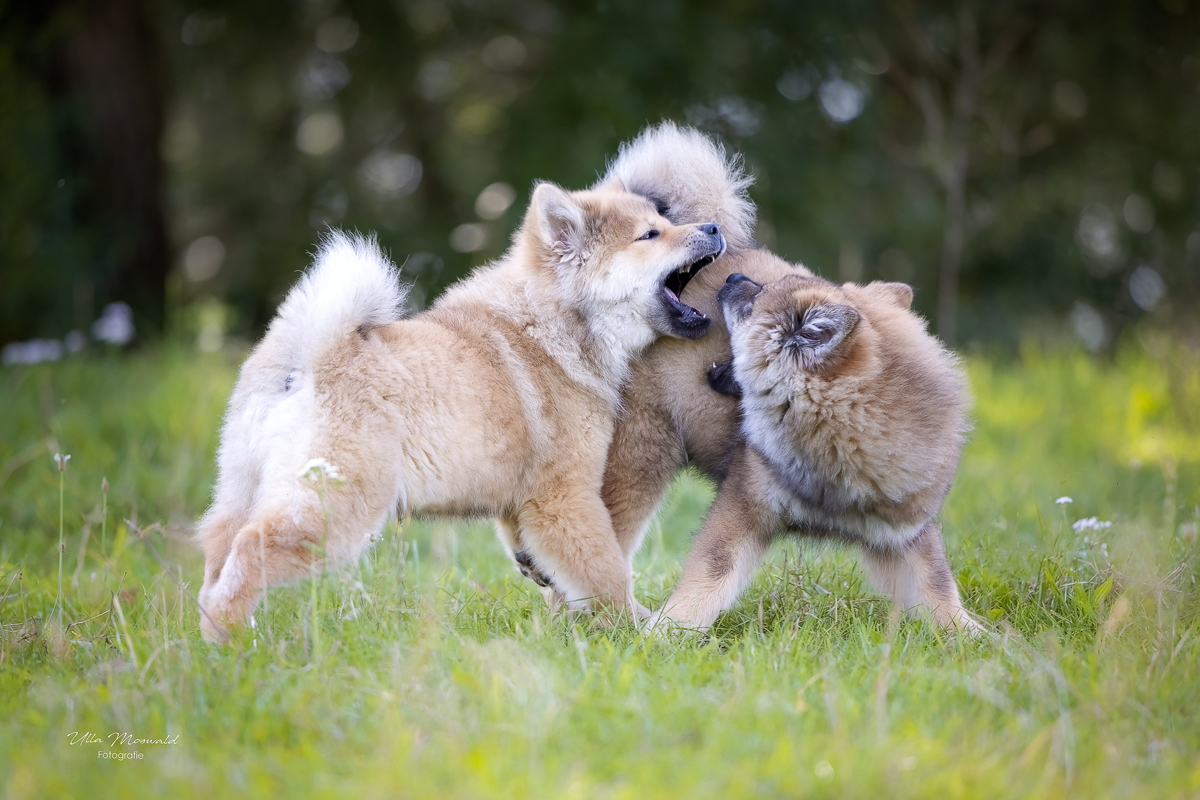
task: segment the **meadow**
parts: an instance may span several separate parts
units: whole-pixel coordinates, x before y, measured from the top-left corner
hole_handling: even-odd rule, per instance
[[[487,521],[395,521],[358,568],[271,591],[254,627],[223,648],[202,642],[196,604],[202,563],[188,536],[210,496],[217,431],[243,349],[203,355],[177,344],[0,370],[0,776],[4,797],[441,797],[445,798],[870,797],[1200,797],[1200,605],[1197,530],[1200,523],[1200,372],[1196,356],[1146,331],[1106,359],[1028,346],[1017,355],[970,355],[975,428],[942,516],[949,556],[968,607],[989,623],[994,635],[968,640],[890,614],[887,602],[868,589],[852,552],[780,543],[749,590],[709,635],[655,634],[549,613],[536,587],[511,568]],[[638,595],[650,607],[666,599],[714,489],[687,474],[678,481],[636,561]]]

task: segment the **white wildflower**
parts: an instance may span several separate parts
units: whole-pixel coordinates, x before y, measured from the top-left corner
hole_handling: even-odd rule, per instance
[[[59,360],[63,354],[63,344],[57,340],[41,339],[34,339],[27,342],[12,342],[4,346],[0,353],[0,360],[4,365],[31,364]]]
[[[314,481],[318,480],[322,477],[329,481],[340,481],[341,477],[340,472],[337,467],[324,458],[315,458],[309,460],[300,471],[297,477]]]
[[[114,302],[105,306],[101,317],[94,322],[92,328],[92,336],[98,340],[116,345],[124,345],[128,343],[134,338],[135,332],[132,309],[124,302]]]
[[[1056,505],[1062,505],[1069,504],[1073,503],[1073,499],[1068,496],[1064,496],[1055,500]]]
[[[1073,531],[1079,532],[1087,530],[1102,530],[1112,527],[1112,521],[1101,521],[1095,516],[1087,518],[1081,519],[1072,524]]]

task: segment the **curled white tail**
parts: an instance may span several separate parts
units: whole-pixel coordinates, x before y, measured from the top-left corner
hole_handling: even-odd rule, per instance
[[[728,156],[721,144],[690,127],[681,127],[667,121],[644,130],[636,139],[623,144],[598,186],[618,182],[631,192],[648,197],[658,205],[661,213],[675,224],[714,222],[719,224],[728,243],[734,250],[754,247],[755,206],[746,193],[754,179],[743,172],[740,156]]]
[[[292,344],[299,364],[307,366],[329,347],[359,329],[384,325],[402,317],[407,288],[400,283],[398,270],[382,252],[374,238],[332,231],[323,237],[312,266],[287,296],[271,326],[271,333]]]

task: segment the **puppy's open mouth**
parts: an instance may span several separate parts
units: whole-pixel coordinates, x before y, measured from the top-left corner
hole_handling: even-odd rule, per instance
[[[671,272],[665,278],[660,292],[665,308],[667,320],[667,328],[664,332],[680,338],[693,339],[701,338],[708,330],[711,320],[698,310],[681,302],[680,296],[684,289],[700,270],[717,259],[724,251],[724,240],[720,239],[720,250],[707,254],[695,261]]]
[[[671,273],[667,277],[663,288],[678,302],[683,290],[696,274],[704,267],[714,262],[719,254],[710,254],[691,264],[683,267]]]

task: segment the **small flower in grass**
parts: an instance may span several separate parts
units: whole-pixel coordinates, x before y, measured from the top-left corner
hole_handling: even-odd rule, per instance
[[[1078,520],[1072,525],[1073,531],[1080,532],[1087,530],[1102,530],[1112,527],[1112,521],[1101,521],[1095,516]]]
[[[58,576],[58,596],[56,602],[59,620],[59,627],[61,630],[63,610],[62,587],[63,559],[66,550],[64,538],[64,476],[66,465],[72,456],[56,453],[54,457],[60,476],[60,508],[58,558],[59,563]]]
[[[1068,496],[1063,496],[1055,500],[1056,505],[1064,505],[1073,503],[1073,499]]]
[[[298,474],[298,478],[310,480],[314,482],[323,478],[328,481],[332,481],[336,482],[342,480],[339,469],[324,458],[315,458],[309,460]]]

